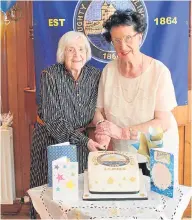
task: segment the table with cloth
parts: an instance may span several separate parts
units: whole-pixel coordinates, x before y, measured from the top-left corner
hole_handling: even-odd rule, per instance
[[[160,195],[154,192],[150,191],[150,178],[144,175],[144,180],[147,188],[148,194],[148,200],[142,200],[104,201],[84,201],[82,198],[84,185],[83,181],[84,177],[82,173],[79,176],[79,197],[78,201],[52,201],[52,188],[44,185],[34,188],[28,190],[28,193],[36,210],[39,214],[42,219],[170,219],[181,219],[184,212],[189,202],[192,195],[192,188],[190,187],[180,185],[176,186],[175,191],[175,195],[173,199],[165,196]]]

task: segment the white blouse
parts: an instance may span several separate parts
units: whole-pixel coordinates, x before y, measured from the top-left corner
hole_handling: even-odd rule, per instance
[[[107,119],[108,120],[121,127],[126,127],[141,124],[154,119],[154,115],[155,111],[172,111],[177,105],[174,89],[169,69],[160,61],[153,59],[148,68],[139,76],[135,78],[126,78],[119,73],[117,66],[117,60],[114,60],[105,66],[100,80],[97,103],[97,108],[103,108]],[[165,132],[163,142],[166,149],[173,153],[178,157],[178,151],[179,139],[177,123],[173,115],[172,114],[171,126],[169,130]],[[113,149],[120,151],[130,151],[130,145],[134,141],[128,140],[117,140],[112,138]]]

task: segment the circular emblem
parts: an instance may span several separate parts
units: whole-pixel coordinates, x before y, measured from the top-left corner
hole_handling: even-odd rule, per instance
[[[117,167],[127,165],[130,161],[129,157],[128,157],[125,155],[117,153],[106,153],[101,155],[97,158],[97,162],[102,165],[113,167]]]
[[[95,60],[106,63],[116,58],[116,54],[113,45],[105,40],[103,36],[103,32],[105,31],[103,27],[104,22],[117,10],[131,9],[140,13],[145,18],[147,25],[148,23],[148,15],[147,10],[145,4],[143,0],[112,1],[109,0],[105,1],[100,1],[95,0],[91,1],[79,1],[76,6],[73,19],[73,29],[80,32],[84,33],[87,37],[90,43],[92,51],[92,56]],[[145,40],[147,33],[148,29],[148,24],[147,27],[143,37],[142,45]]]

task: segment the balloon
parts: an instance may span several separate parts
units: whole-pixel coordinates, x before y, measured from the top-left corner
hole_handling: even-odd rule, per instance
[[[4,12],[6,13],[15,3],[17,1],[13,0],[15,1],[11,1],[7,0],[8,1],[1,1],[1,4],[0,9]]]

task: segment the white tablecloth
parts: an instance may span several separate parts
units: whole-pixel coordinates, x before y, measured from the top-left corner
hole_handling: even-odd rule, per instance
[[[76,202],[52,201],[52,188],[48,187],[45,185],[28,190],[28,194],[29,194],[32,200],[34,206],[36,210],[39,214],[42,219],[170,219],[181,219],[184,212],[189,202],[192,195],[192,188],[180,185],[175,188],[175,194],[174,199],[169,198],[165,196],[162,196],[154,192],[149,191],[150,184],[149,183],[149,177],[145,176],[145,180],[148,191],[148,200],[116,201],[82,201],[83,189],[83,173],[79,177],[79,200]]]

